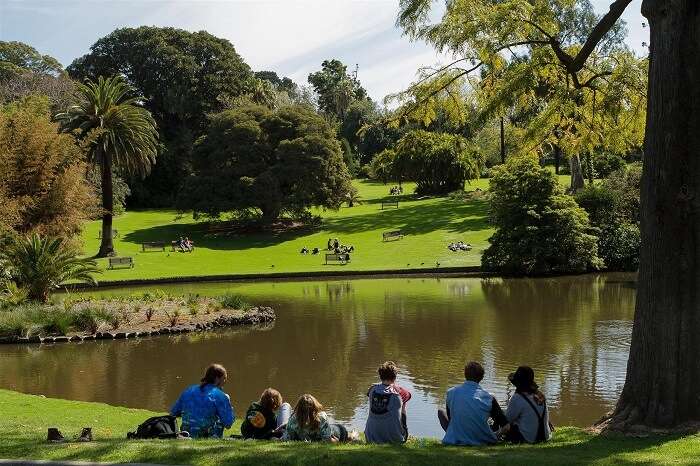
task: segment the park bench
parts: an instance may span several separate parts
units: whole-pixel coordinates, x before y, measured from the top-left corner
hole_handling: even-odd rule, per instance
[[[171,244],[171,251],[174,252],[175,252],[180,249],[178,242],[179,241],[172,241]],[[190,249],[189,251],[185,251],[188,252],[193,252],[195,248],[194,242],[192,241],[190,241],[191,244]]]
[[[133,257],[109,257],[108,260],[109,265],[108,268],[113,269],[118,267],[122,267],[133,268],[134,266]]]
[[[393,239],[400,239],[404,236],[401,230],[396,230],[392,231],[382,232],[383,241],[387,241]]]
[[[398,208],[398,201],[384,201],[382,202],[381,203],[381,210],[384,210],[386,206],[387,207],[391,207]]]
[[[142,250],[144,253],[147,249],[151,249],[165,251],[165,247],[166,243],[165,241],[155,241],[153,242],[146,242],[142,243]]]
[[[112,237],[115,238],[119,236],[119,234],[118,230],[114,229],[112,231]],[[102,239],[102,230],[100,229],[98,233],[98,239]]]
[[[328,265],[330,261],[331,262],[336,262],[341,264],[345,264],[350,261],[350,254],[346,253],[334,253],[332,254],[325,254],[326,265]]]

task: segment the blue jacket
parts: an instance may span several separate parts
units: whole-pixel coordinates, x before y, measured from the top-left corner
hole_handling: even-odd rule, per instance
[[[194,438],[201,437],[222,437],[224,428],[230,428],[234,421],[235,417],[229,396],[213,384],[208,384],[202,387],[198,384],[185,389],[170,411],[173,416],[182,417],[181,430],[186,431]]]
[[[450,419],[448,428],[442,442],[449,445],[469,445],[473,446],[496,443],[497,438],[488,423],[493,401],[493,397],[477,383],[472,381],[466,381],[461,385],[455,386],[447,391],[447,407],[449,411]]]

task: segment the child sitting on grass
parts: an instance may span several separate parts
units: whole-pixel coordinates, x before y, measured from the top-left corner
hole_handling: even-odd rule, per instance
[[[348,432],[346,428],[339,424],[331,423],[327,415],[323,410],[323,406],[311,394],[304,394],[299,399],[295,407],[284,434],[281,440],[312,441],[310,442],[325,441],[334,443],[348,441]]]
[[[261,394],[259,402],[253,402],[248,409],[244,420],[241,426],[241,433],[244,438],[249,439],[265,439],[278,438],[282,436],[291,414],[291,407],[289,403],[284,403],[281,395],[279,391],[273,388],[268,388]]]

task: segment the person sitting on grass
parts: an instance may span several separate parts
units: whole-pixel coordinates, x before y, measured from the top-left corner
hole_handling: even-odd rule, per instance
[[[273,388],[268,388],[260,395],[260,400],[251,404],[247,411],[246,416],[241,426],[241,433],[244,438],[249,439],[262,439],[281,438],[291,415],[291,407],[289,403],[285,403],[279,391]]]
[[[184,390],[170,411],[170,415],[182,418],[181,430],[188,432],[192,438],[222,438],[224,428],[230,428],[234,422],[235,416],[229,397],[222,389],[227,377],[226,369],[220,364],[211,364],[206,370],[200,384],[192,385]]]
[[[509,381],[516,387],[516,392],[511,398],[506,411],[506,417],[510,425],[510,429],[506,436],[506,440],[516,443],[538,443],[550,440],[552,429],[549,419],[549,414],[545,397],[539,390],[534,380],[534,372],[529,366],[519,366],[515,372],[509,375]]]
[[[309,252],[308,248],[304,247],[303,247],[300,252],[302,254],[308,254]]]
[[[185,252],[185,248],[184,239],[183,237],[179,237],[179,238],[177,241],[177,245],[181,252]]]
[[[442,427],[446,433],[441,443],[448,445],[466,445],[475,446],[493,444],[497,442],[499,435],[507,430],[508,422],[496,399],[479,385],[484,375],[484,369],[478,362],[472,361],[465,366],[465,383],[451,388],[447,391],[446,410],[438,409],[438,418]],[[493,419],[493,426],[489,426],[489,418]]]
[[[311,394],[304,394],[298,400],[288,423],[284,434],[281,440],[292,441],[325,441],[334,443],[348,441],[348,430],[344,426],[335,423],[331,423],[327,415],[323,410],[323,406]]]
[[[403,443],[408,439],[406,404],[411,398],[411,392],[395,384],[398,369],[393,361],[387,361],[378,368],[378,374],[381,382],[371,386],[368,392],[369,406],[369,412],[365,429],[365,438],[368,443]]]
[[[333,242],[331,238],[329,238],[328,241],[327,246],[327,250],[332,250],[333,248]]]
[[[316,255],[320,253],[319,248],[315,247],[312,251],[312,255]]]
[[[193,250],[193,242],[187,237],[185,237],[183,244],[186,251],[188,252],[192,252]]]

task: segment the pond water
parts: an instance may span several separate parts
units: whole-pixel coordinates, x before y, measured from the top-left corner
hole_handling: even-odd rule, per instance
[[[165,293],[214,295],[229,291],[243,294],[249,302],[273,306],[279,315],[274,325],[266,329],[240,329],[169,337],[75,344],[16,346],[0,345],[0,387],[53,397],[100,402],[165,411],[186,385],[197,381],[208,362],[222,362],[229,370],[229,381],[225,387],[239,416],[266,386],[277,387],[292,404],[301,393],[314,393],[334,418],[362,430],[367,413],[366,390],[376,379],[376,368],[383,360],[395,360],[401,369],[398,382],[414,394],[408,406],[410,434],[421,436],[441,436],[435,410],[444,404],[446,388],[462,382],[464,361],[481,360],[487,372],[483,384],[504,405],[511,392],[506,377],[519,364],[531,365],[548,400],[554,424],[583,426],[591,423],[613,407],[624,382],[635,296],[635,277],[624,273],[544,279],[406,278],[279,282],[158,285]],[[146,287],[103,291],[105,296],[144,292]]]

